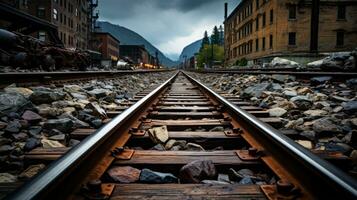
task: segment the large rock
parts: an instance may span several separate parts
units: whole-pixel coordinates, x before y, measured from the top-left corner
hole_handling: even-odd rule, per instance
[[[297,97],[293,97],[289,100],[292,102],[301,110],[305,110],[310,109],[313,104],[311,100],[310,100],[305,96],[295,96]]]
[[[215,178],[217,173],[214,165],[212,161],[210,160],[198,160],[189,163],[184,166],[180,169],[180,180],[185,183],[198,183],[206,179],[213,179]]]
[[[320,110],[316,109],[317,110],[308,110],[304,112],[304,114],[311,117],[315,117],[324,116],[328,114],[328,112],[324,110]]]
[[[313,122],[313,130],[318,133],[335,133],[337,134],[342,132],[341,128],[335,124],[333,120],[332,121],[329,117],[325,117],[325,118],[318,119]]]
[[[345,103],[343,106],[343,110],[348,113],[356,113],[357,111],[357,101],[352,101]]]
[[[32,124],[35,124],[41,121],[42,119],[42,117],[36,113],[28,110],[24,112],[22,116],[22,118]]]
[[[0,116],[10,114],[8,113],[15,112],[20,113],[27,109],[32,109],[33,107],[32,103],[28,100],[22,95],[18,93],[0,93]]]
[[[263,92],[268,90],[271,87],[271,83],[260,83],[253,86],[251,86],[245,89],[241,95],[243,98],[252,97],[257,97],[257,98],[261,97],[261,96]]]
[[[43,128],[49,130],[56,129],[64,133],[67,133],[71,131],[74,125],[73,121],[72,120],[67,118],[62,118],[64,119],[53,119],[49,120],[44,123]]]
[[[114,181],[122,183],[133,183],[138,181],[140,177],[141,170],[128,166],[117,166],[110,168],[107,172],[108,174]]]
[[[335,53],[331,55],[330,56],[323,59],[322,64],[320,68],[323,70],[334,71],[345,70],[345,63],[350,57],[350,53],[344,53],[340,52],[342,53]]]
[[[169,136],[168,131],[166,126],[162,126],[160,127],[156,127],[149,129],[148,130],[149,136],[153,142],[158,143],[162,143],[162,144],[166,142],[169,138]]]
[[[288,111],[282,108],[278,107],[277,108],[273,108],[268,110],[270,116],[273,117],[280,117],[286,114],[287,112]]]
[[[7,125],[5,129],[5,132],[8,133],[12,134],[17,133],[19,132],[22,127],[21,123],[17,120],[13,120],[15,121],[10,121]]]
[[[94,89],[88,92],[88,94],[90,94],[92,96],[96,97],[97,99],[105,97],[111,92],[105,89]]]
[[[64,99],[65,95],[65,93],[55,91],[51,89],[47,88],[37,88],[37,90],[36,88],[31,96],[30,95],[30,100],[34,103],[38,105],[39,104],[51,103],[55,101],[58,101]]]
[[[22,95],[27,98],[33,93],[33,91],[27,88],[19,87],[7,87],[3,89],[5,90],[4,91],[7,93],[17,93]]]
[[[23,147],[24,151],[30,151],[35,148],[39,146],[41,144],[40,140],[39,140],[35,138],[29,138],[26,142],[24,148]]]
[[[295,81],[296,78],[293,76],[287,75],[275,74],[271,76],[272,80],[280,83],[284,83],[284,82],[289,80],[294,81]]]
[[[271,61],[270,66],[275,67],[289,67],[298,68],[300,67],[299,63],[286,59],[277,57],[276,57]]]
[[[80,86],[76,85],[64,85],[63,89],[65,89],[63,90],[69,93],[71,93],[74,92],[72,93],[79,92],[84,92],[84,91]]]
[[[178,181],[177,177],[169,173],[165,173],[157,172],[145,168],[144,170],[143,168],[140,174],[140,182],[147,183],[177,183]]]

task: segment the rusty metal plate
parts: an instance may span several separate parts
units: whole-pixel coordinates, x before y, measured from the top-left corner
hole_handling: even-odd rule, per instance
[[[241,160],[246,161],[255,161],[260,159],[260,155],[256,155],[254,156],[250,155],[248,150],[239,150],[235,151],[237,155]]]
[[[224,131],[224,134],[228,137],[237,137],[241,134],[240,133],[236,133],[232,131]]]
[[[297,199],[297,196],[295,195],[288,195],[290,196],[281,195],[277,192],[276,185],[261,185],[260,187],[263,192],[268,199],[271,200],[290,200]]]
[[[116,160],[117,159],[124,160],[130,160],[133,155],[135,151],[136,150],[130,149],[125,149],[119,154],[115,155]]]

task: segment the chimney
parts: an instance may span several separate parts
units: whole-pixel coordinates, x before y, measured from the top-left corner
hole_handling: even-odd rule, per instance
[[[225,3],[224,6],[224,19],[226,20],[227,19],[228,11],[228,3]]]

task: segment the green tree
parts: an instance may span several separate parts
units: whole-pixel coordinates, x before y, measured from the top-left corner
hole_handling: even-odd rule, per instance
[[[208,65],[211,63],[214,63],[211,61],[216,61],[223,62],[224,58],[224,49],[222,46],[216,45],[205,45],[200,51],[197,56],[197,64],[199,68],[203,68],[205,64]],[[212,55],[212,46],[213,48],[213,58]]]
[[[201,46],[200,51],[204,48],[205,45],[209,45],[210,44],[210,40],[209,40],[207,31],[205,31],[204,36],[202,40],[202,42]]]
[[[211,43],[215,45],[219,45],[220,43],[220,36],[219,31],[216,25],[213,30],[213,32],[211,36]]]

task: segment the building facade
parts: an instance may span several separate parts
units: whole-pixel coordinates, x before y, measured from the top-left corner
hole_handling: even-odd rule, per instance
[[[149,61],[150,55],[147,50],[146,50],[144,45],[120,45],[120,57],[127,57],[131,59],[136,66],[143,66],[150,63]]]
[[[308,57],[315,56],[319,53],[343,51],[348,51],[357,47],[357,1],[349,0],[322,0],[318,1],[306,0],[243,0],[225,20],[225,65],[233,65],[243,59],[256,62],[263,61],[268,61],[276,56]]]
[[[106,60],[110,60],[114,62],[119,60],[119,49],[120,41],[114,37],[114,36],[109,33],[103,32],[94,32],[93,34],[93,38],[94,44],[92,45],[95,45],[94,50],[95,50],[99,51],[102,55],[102,59]]]
[[[93,21],[97,20],[98,15],[93,15],[93,9],[97,6],[97,2],[93,3],[93,0],[38,0],[34,1],[24,0],[0,0],[22,11],[47,21],[57,26],[58,28],[58,35],[62,42],[66,48],[71,48],[88,49],[92,30],[93,30]],[[40,31],[33,36],[41,40],[47,41],[48,37],[44,31]]]

